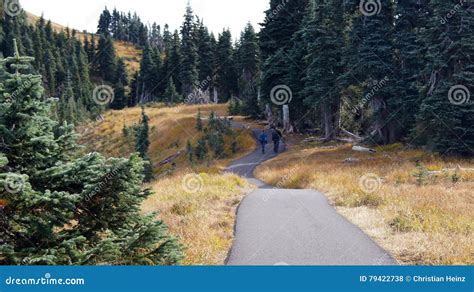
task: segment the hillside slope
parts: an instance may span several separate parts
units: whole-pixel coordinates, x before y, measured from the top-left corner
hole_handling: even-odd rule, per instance
[[[139,70],[142,53],[141,49],[130,43],[122,41],[114,41],[114,46],[118,57],[123,58],[127,66],[130,75]],[[40,19],[40,17],[28,12],[26,12],[29,23],[34,24]],[[57,32],[64,31],[68,28],[58,23],[51,22],[53,29]],[[77,37],[83,41],[88,35],[90,36],[91,34],[86,34],[80,31],[77,31]]]
[[[185,151],[188,139],[194,146],[201,135],[195,128],[198,110],[202,110],[203,124],[207,124],[206,119],[212,111],[221,116],[226,115],[227,105],[179,106],[172,108],[161,105],[152,105],[145,110],[150,119],[150,141],[149,156],[153,164],[156,180],[148,185],[155,193],[143,203],[142,210],[144,214],[159,212],[159,217],[165,221],[173,234],[178,235],[185,248],[186,257],[183,263],[187,265],[223,265],[232,243],[236,209],[242,199],[252,188],[244,179],[232,174],[222,174],[221,170],[228,164],[229,160],[247,153],[254,149],[255,143],[249,131],[241,129],[234,129],[234,135],[238,148],[237,153],[232,154],[229,148],[230,141],[225,141],[227,158],[216,160],[209,158],[201,162],[190,163]],[[127,156],[134,151],[134,141],[133,126],[139,123],[141,116],[141,108],[130,108],[120,111],[108,111],[101,120],[93,122],[77,129],[81,135],[80,142],[86,146],[85,151],[90,152],[97,151],[107,156]],[[180,152],[183,154],[163,167],[159,165],[161,161]],[[129,134],[124,135],[124,127]]]
[[[157,175],[163,173],[170,165],[160,168],[159,163],[169,157],[186,150],[188,140],[194,144],[200,136],[196,128],[196,118],[199,109],[204,121],[212,111],[221,116],[226,116],[228,106],[224,104],[214,105],[204,105],[168,107],[158,104],[147,107],[145,111],[150,119],[150,142],[149,155]],[[108,156],[118,157],[127,156],[134,152],[134,137],[132,129],[134,125],[138,124],[141,118],[141,108],[129,108],[121,111],[109,111],[104,115],[102,120],[96,121],[80,127],[79,131],[82,135],[80,142],[85,145],[89,152],[96,151]],[[235,129],[235,138],[238,146],[237,153],[232,154],[229,148],[225,149],[227,159],[208,161],[194,165],[198,169],[215,170],[219,167],[225,166],[228,160],[242,155],[253,149],[255,144],[253,139],[249,132],[239,129]],[[190,166],[185,154],[174,161],[176,170],[181,170]],[[124,135],[124,130],[129,132],[127,136]]]

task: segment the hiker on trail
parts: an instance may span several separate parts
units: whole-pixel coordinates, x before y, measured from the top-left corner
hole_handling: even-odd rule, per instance
[[[264,130],[263,130],[259,136],[258,139],[261,145],[262,149],[262,154],[265,154],[265,147],[268,142],[268,138]]]
[[[283,137],[282,133],[277,129],[274,127],[272,127],[272,140],[274,143],[274,152],[277,153],[279,152],[279,149],[280,141]]]

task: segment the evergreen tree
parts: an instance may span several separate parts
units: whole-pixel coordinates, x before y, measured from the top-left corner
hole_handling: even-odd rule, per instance
[[[271,95],[272,90],[277,86],[288,85],[284,83],[287,81],[290,74],[296,74],[288,69],[294,66],[298,61],[293,60],[289,54],[293,46],[292,39],[297,31],[301,28],[301,25],[308,2],[308,0],[299,0],[287,1],[271,0],[269,9],[265,12],[266,17],[259,35],[260,45],[262,60],[262,69],[261,92],[262,102],[270,105],[272,104]],[[298,67],[296,72],[300,72],[305,69]],[[297,88],[290,88],[292,95],[294,90],[300,90]],[[305,45],[301,42],[300,46]],[[294,115],[290,112],[293,117]]]
[[[126,86],[129,84],[128,76],[127,72],[127,68],[125,62],[123,58],[118,58],[116,74],[114,82],[116,83],[120,83]]]
[[[397,1],[396,9],[395,13],[396,17],[394,43],[397,70],[396,91],[398,95],[404,98],[398,98],[393,102],[393,106],[396,110],[394,120],[396,120],[396,132],[397,138],[407,138],[412,130],[416,127],[416,117],[419,113],[421,101],[421,95],[419,91],[423,76],[421,73],[424,69],[424,65],[427,61],[425,57],[425,46],[422,41],[421,36],[421,32],[426,26],[426,16],[428,12],[428,0],[414,2],[410,1]]]
[[[90,43],[86,50],[86,52],[89,62],[90,68],[89,70],[90,74],[96,76],[98,71],[97,65],[95,61],[97,56],[96,55],[96,51],[97,47],[95,35],[93,33],[90,37]]]
[[[204,129],[201,113],[201,112],[199,109],[198,112],[196,120],[196,130],[199,130],[197,131],[202,132]]]
[[[175,31],[173,35],[172,42],[169,49],[166,54],[166,61],[165,63],[166,77],[168,81],[171,76],[175,84],[177,90],[179,94],[183,94],[182,88],[182,84],[180,80],[180,71],[182,59],[181,50],[181,42],[178,31]]]
[[[115,64],[116,56],[115,51],[112,39],[107,35],[101,35],[99,40],[97,52],[98,51],[96,60],[99,76],[105,81],[109,83],[114,83],[116,76],[116,62]]]
[[[45,82],[49,96],[55,96],[57,87],[56,80],[57,67],[56,63],[56,59],[52,52],[50,48],[49,48],[45,51],[44,55],[45,63],[49,65],[45,68]]]
[[[128,99],[128,107],[133,107],[137,105],[139,101],[140,91],[139,85],[140,87],[139,73],[137,72],[135,72],[131,81],[130,87],[130,91]]]
[[[224,155],[224,139],[223,134],[219,131],[215,131],[211,133],[209,133],[209,137],[208,138],[210,150],[211,148],[216,158],[222,158]]]
[[[251,116],[257,119],[261,114],[262,110],[258,102],[258,96],[260,72],[260,53],[257,36],[253,27],[249,22],[242,33],[240,41],[240,45],[237,51],[238,72],[240,72],[239,81],[239,91],[244,103],[243,108],[243,113]]]
[[[424,95],[420,114],[418,118],[420,124],[417,134],[427,137],[426,144],[435,151],[445,154],[457,154],[473,156],[474,152],[474,130],[472,126],[474,121],[474,108],[469,97],[472,92],[472,84],[474,84],[474,67],[470,57],[474,55],[474,37],[469,27],[474,21],[472,7],[468,7],[466,3],[464,9],[458,9],[457,14],[445,22],[440,21],[450,13],[455,5],[461,5],[456,1],[446,1],[432,0],[431,4],[433,9],[428,21],[427,27],[423,35],[424,42],[428,44],[427,56],[428,62],[425,70],[429,72],[430,80]]]
[[[173,40],[173,36],[169,29],[169,28],[168,24],[165,24],[163,31],[163,36],[164,50],[165,52],[169,52],[171,48]]]
[[[209,84],[206,83],[205,88],[200,88],[204,91],[213,89],[214,70],[214,55],[215,49],[212,42],[211,37],[208,30],[204,25],[202,21],[198,21],[196,35],[197,33],[198,60],[199,68],[198,66],[199,76],[199,80],[203,85],[206,80],[211,80]]]
[[[167,86],[165,93],[165,96],[167,100],[170,104],[174,104],[174,103],[179,101],[180,99],[180,97],[177,91],[172,77],[170,77]]]
[[[309,62],[306,73],[305,82],[305,92],[307,97],[304,102],[312,108],[321,108],[321,124],[324,131],[324,138],[328,141],[333,139],[338,133],[338,126],[340,99],[340,88],[337,80],[342,72],[341,64],[342,52],[342,48],[344,44],[343,33],[341,26],[343,22],[343,16],[341,8],[342,4],[342,0],[336,0],[329,3],[324,0],[314,0],[308,13],[312,16],[307,25],[304,34],[308,54],[306,58]]]
[[[165,51],[165,47],[162,35],[161,34],[161,28],[158,24],[154,23],[153,23],[150,30],[148,40],[151,45],[159,50],[160,53]]]
[[[305,58],[308,54],[305,35],[309,32],[307,30],[313,15],[310,10],[305,13],[305,17],[301,25],[301,29],[295,33],[292,39],[292,47],[288,50],[289,62],[287,62],[287,68],[288,72],[284,78],[284,82],[292,91],[292,96],[290,118],[297,129],[303,131],[307,128],[312,128],[314,124],[314,116],[308,113],[308,108],[304,101],[307,97],[305,91],[305,81],[309,59]],[[312,6],[308,6],[307,10],[312,9]],[[268,67],[268,62],[266,67]]]
[[[117,64],[117,70],[115,78],[114,91],[114,98],[110,106],[111,109],[120,110],[125,108],[128,104],[128,98],[125,91],[125,87],[128,86],[128,82],[127,69],[124,60],[121,58],[119,58]]]
[[[394,52],[393,41],[394,25],[393,7],[392,2],[388,2],[381,6],[380,13],[372,16],[364,16],[364,29],[365,33],[360,48],[360,55],[361,69],[366,73],[363,80],[366,82],[365,93],[368,94],[381,80],[388,79],[395,79],[393,73],[395,68],[394,63]],[[372,127],[376,134],[371,138],[371,142],[385,144],[394,143],[397,138],[395,127],[396,122],[393,118],[392,112],[396,111],[394,104],[398,103],[399,98],[394,86],[383,86],[377,92],[370,103],[372,112]]]
[[[42,24],[44,21],[41,17],[40,19],[36,24],[32,39],[33,43],[34,49],[35,67],[38,68],[43,69],[42,66],[44,65],[43,58],[43,53],[44,49],[43,45],[44,43],[42,37],[44,33]]]
[[[181,249],[175,238],[170,237],[163,222],[154,220],[155,214],[146,217],[140,214],[140,204],[150,195],[150,191],[141,189],[144,162],[135,154],[129,159],[106,159],[95,152],[77,159],[77,147],[72,125],[65,123],[61,125],[49,118],[52,104],[44,99],[40,76],[27,74],[32,58],[20,57],[18,47],[14,46],[15,56],[0,61],[14,72],[0,78],[0,135],[6,151],[0,154],[0,200],[2,204],[0,211],[1,265],[18,265],[27,263],[31,265],[170,265],[179,263],[182,256]]]
[[[291,38],[300,28],[308,2],[307,0],[294,0],[290,1],[270,0],[270,8],[265,13],[266,16],[260,33],[260,44],[262,52],[262,58],[265,60],[281,49],[288,50],[291,46]]]
[[[120,35],[119,32],[120,28],[121,16],[120,12],[115,8],[114,8],[111,15],[110,20],[109,29],[111,33],[114,38],[120,39]]]
[[[217,73],[216,81],[219,94],[219,98],[221,102],[226,102],[230,100],[233,95],[237,95],[238,91],[237,72],[236,73],[234,50],[232,43],[232,38],[231,34],[229,30],[224,30],[219,36],[218,40],[216,56],[217,61],[216,68],[217,66],[216,75]]]
[[[116,110],[121,110],[128,106],[128,98],[125,91],[125,87],[120,80],[119,82],[114,85],[114,98],[110,105],[110,108]]]
[[[192,163],[194,162],[194,152],[193,147],[191,143],[192,142],[188,140],[187,142],[186,151],[188,158],[189,162]]]
[[[152,54],[155,66],[154,74],[155,74],[157,81],[156,85],[155,83],[153,92],[156,97],[157,97],[157,101],[162,101],[162,97],[166,89],[167,83],[166,75],[164,71],[164,67],[161,53],[158,47],[153,47],[152,50]]]
[[[153,178],[153,171],[150,160],[148,156],[148,149],[150,145],[149,138],[149,117],[146,115],[144,107],[142,107],[142,118],[139,126],[136,132],[136,140],[135,149],[139,154],[140,157],[145,161],[144,176],[145,176],[144,181],[149,183]]]
[[[140,77],[141,85],[140,83],[141,101],[139,102],[149,102],[155,100],[157,96],[155,95],[157,85],[160,81],[157,72],[157,64],[155,63],[156,59],[154,53],[152,49],[149,45],[146,45],[143,54],[141,62],[140,71]]]
[[[401,96],[399,96],[394,85],[388,83],[396,80],[395,51],[393,40],[395,30],[394,3],[390,1],[376,7],[378,12],[373,15],[364,15],[361,10],[358,1],[350,1],[346,6],[349,26],[347,36],[348,42],[344,50],[342,59],[345,65],[345,69],[339,81],[344,92],[350,90],[360,93],[354,98],[355,120],[361,118],[360,124],[363,124],[363,133],[368,136],[367,142],[378,144],[385,144],[397,141],[397,121],[393,118],[396,111],[396,105],[400,103]],[[367,117],[362,116],[365,111],[369,112]]]
[[[186,9],[185,19],[183,24],[181,28],[181,55],[182,57],[180,71],[180,78],[182,85],[182,92],[184,96],[189,96],[195,89],[198,83],[199,83],[198,78],[199,78],[198,71],[198,65],[197,44],[195,39],[194,28],[194,17],[193,13],[192,8],[188,5]]]
[[[59,101],[60,105],[59,106],[59,111],[58,116],[60,122],[67,122],[71,123],[76,122],[81,115],[78,111],[77,105],[75,99],[73,88],[71,81],[70,74],[68,74],[65,90]]]
[[[105,36],[109,36],[110,31],[110,27],[112,19],[112,16],[106,6],[105,8],[101,15],[100,16],[99,21],[97,35],[98,33],[101,37]]]
[[[200,161],[201,161],[205,160],[208,154],[208,150],[206,140],[204,137],[200,139],[199,138],[195,151],[196,158]]]

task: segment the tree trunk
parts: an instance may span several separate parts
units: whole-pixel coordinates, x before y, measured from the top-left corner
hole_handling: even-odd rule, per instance
[[[330,141],[334,139],[334,127],[333,114],[332,114],[329,106],[327,105],[323,105],[321,109],[322,111],[322,115],[324,130],[324,140],[326,141]]]
[[[218,93],[217,88],[214,88],[213,91],[213,100],[216,105],[219,101],[218,98]]]
[[[271,108],[269,104],[266,104],[265,110],[265,114],[268,122],[271,123],[273,119],[273,116]]]
[[[286,133],[290,133],[292,132],[292,128],[290,120],[290,114],[289,105],[283,105],[283,124],[284,132]]]

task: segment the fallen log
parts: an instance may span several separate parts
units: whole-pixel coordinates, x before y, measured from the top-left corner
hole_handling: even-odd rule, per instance
[[[376,153],[376,150],[364,147],[358,146],[353,146],[352,150],[355,151],[359,152],[372,153]]]
[[[326,140],[324,138],[316,137],[310,137],[305,139],[302,141],[306,143],[315,142],[322,142]]]
[[[359,136],[346,130],[343,128],[341,128],[341,132],[348,136],[357,141],[361,141],[365,139],[365,138]]]
[[[352,140],[354,139],[348,138],[337,137],[333,139],[336,141],[346,143],[355,143],[359,141],[356,141]]]
[[[159,166],[162,166],[168,164],[172,162],[182,155],[184,151],[179,151],[179,152],[173,155],[172,155],[158,163]]]
[[[354,163],[360,162],[361,160],[357,158],[348,158],[344,160],[343,163],[349,164]]]
[[[427,174],[431,176],[445,173],[458,172],[474,172],[474,168],[462,168],[458,167],[456,168],[446,168],[439,171],[428,171]]]

